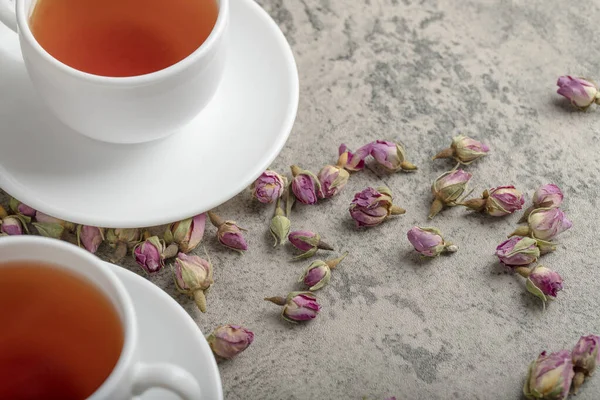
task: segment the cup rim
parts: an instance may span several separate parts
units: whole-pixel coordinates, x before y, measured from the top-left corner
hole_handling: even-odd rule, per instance
[[[25,7],[25,0],[16,0],[16,11],[17,23],[19,30],[19,35],[26,40],[28,44],[34,48],[44,59],[52,64],[62,72],[75,78],[80,79],[84,79],[90,82],[101,84],[119,86],[129,86],[142,85],[151,82],[164,79],[174,75],[177,75],[199,59],[206,55],[217,43],[226,28],[229,9],[229,0],[214,0],[218,2],[218,12],[217,19],[209,35],[206,39],[199,47],[186,57],[178,62],[160,70],[146,74],[126,77],[114,77],[97,75],[81,71],[70,66],[60,61],[48,53],[38,42],[31,31],[29,24],[29,16]],[[33,3],[41,0],[32,0]]]
[[[0,255],[4,246],[10,246],[14,244],[52,248],[69,253],[74,254],[89,266],[93,265],[97,273],[103,276],[115,290],[116,296],[109,295],[99,287],[95,286],[114,304],[118,304],[122,312],[123,345],[116,363],[109,374],[90,396],[89,400],[106,398],[115,388],[121,378],[125,375],[127,370],[134,361],[135,345],[137,334],[137,327],[133,303],[125,287],[115,273],[109,269],[103,261],[94,255],[72,244],[55,239],[43,237],[22,235],[4,237],[0,238]],[[60,266],[60,264],[49,260],[48,264]],[[0,256],[0,264],[9,260],[2,260]],[[27,260],[27,255],[24,256],[21,260]],[[91,280],[81,274],[87,281]]]

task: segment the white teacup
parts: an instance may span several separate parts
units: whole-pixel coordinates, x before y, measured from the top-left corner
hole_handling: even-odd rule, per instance
[[[197,381],[190,373],[178,366],[166,363],[148,364],[138,361],[137,322],[132,301],[122,283],[106,264],[92,254],[75,246],[58,240],[32,236],[10,236],[0,238],[0,269],[3,263],[22,260],[41,261],[83,277],[97,287],[112,302],[120,317],[124,334],[123,345],[119,359],[109,376],[95,392],[90,396],[88,400],[121,400],[130,399],[153,387],[162,387],[175,393],[185,400],[198,400],[202,398],[201,391]]]
[[[12,6],[12,0],[0,0],[0,21],[18,33],[22,53],[28,73],[35,87],[48,106],[61,121],[79,133],[101,141],[117,143],[141,143],[168,136],[187,124],[204,108],[215,94],[224,70],[226,47],[226,30],[229,18],[229,0],[218,0],[218,16],[212,32],[203,44],[185,59],[162,70],[144,75],[129,77],[105,77],[82,72],[55,59],[35,40],[29,25],[29,19],[37,0],[16,0],[16,13]]]

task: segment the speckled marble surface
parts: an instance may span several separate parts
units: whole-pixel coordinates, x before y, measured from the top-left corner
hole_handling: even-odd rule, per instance
[[[167,269],[151,279],[180,302],[206,333],[220,323],[240,323],[256,333],[254,344],[241,357],[220,365],[226,399],[380,399],[394,395],[399,399],[519,399],[528,364],[540,351],[570,348],[582,334],[600,333],[600,280],[596,265],[600,252],[595,244],[598,220],[599,134],[600,109],[577,112],[555,93],[556,76],[567,73],[600,79],[597,67],[600,54],[595,38],[600,5],[590,2],[578,5],[552,0],[419,1],[415,0],[260,0],[292,44],[299,70],[301,87],[298,117],[290,140],[271,168],[285,173],[293,162],[315,171],[334,160],[340,141],[354,148],[374,139],[387,138],[405,143],[409,160],[420,167],[416,173],[387,174],[375,166],[353,175],[341,195],[316,206],[299,206],[291,216],[293,227],[316,230],[340,252],[349,251],[350,255],[333,274],[331,284],[317,294],[324,309],[316,321],[295,327],[279,319],[279,308],[262,300],[266,296],[281,295],[298,288],[295,282],[307,262],[291,262],[289,247],[274,248],[266,229],[274,209],[253,201],[247,191],[218,208],[219,213],[247,228],[251,250],[242,256],[218,246],[211,226],[204,240],[215,266],[215,283],[208,296],[208,312],[202,315],[187,298],[177,295]],[[445,210],[432,223],[461,248],[457,254],[428,261],[419,259],[406,239],[406,231],[414,225],[430,225],[426,220],[432,180],[453,165],[442,160],[431,162],[430,157],[449,144],[452,136],[461,132],[483,140],[493,149],[489,157],[468,167],[476,193],[500,184],[513,184],[529,194],[542,183],[558,183],[567,196],[563,207],[575,226],[561,236],[559,249],[541,260],[563,276],[566,288],[544,312],[538,300],[526,292],[521,278],[504,272],[493,255],[495,247],[512,230],[520,216],[492,219],[457,208]],[[355,229],[346,209],[354,193],[364,187],[387,184],[407,213],[368,231]],[[596,400],[600,391],[600,376],[585,385],[577,399]],[[135,264],[129,259],[123,266],[139,273]]]

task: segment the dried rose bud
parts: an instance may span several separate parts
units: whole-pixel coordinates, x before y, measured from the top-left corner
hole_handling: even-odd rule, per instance
[[[501,263],[509,267],[524,266],[536,262],[540,255],[540,250],[537,246],[537,240],[527,237],[514,237],[505,241],[498,246],[495,253]]]
[[[272,203],[281,197],[287,185],[287,179],[275,172],[270,170],[267,170],[261,174],[253,184],[251,189],[254,197],[261,203],[270,204]]]
[[[304,230],[289,232],[288,238],[289,242],[295,247],[303,252],[303,253],[293,258],[298,259],[308,258],[314,255],[318,249],[327,250],[334,250],[331,246],[321,240],[321,236],[317,233]]]
[[[403,171],[413,171],[418,169],[413,163],[407,162],[404,149],[401,145],[394,142],[381,140],[371,143],[371,151],[370,153],[374,158],[377,163],[383,166],[390,171],[395,172],[402,170]]]
[[[321,308],[317,301],[316,296],[310,292],[292,292],[288,294],[287,298],[277,297],[265,298],[265,300],[284,307],[281,315],[286,321],[294,323],[306,321],[313,319],[316,317]]]
[[[110,247],[116,249],[110,259],[111,262],[118,263],[125,257],[128,249],[131,249],[141,241],[141,233],[139,229],[135,228],[118,228],[114,229],[109,229],[106,233],[105,238]]]
[[[187,253],[193,250],[198,246],[202,239],[205,231],[206,214],[202,213],[191,218],[176,222],[170,225],[164,235],[165,240],[167,244],[174,243],[178,245],[180,251]]]
[[[41,236],[43,236],[58,239],[62,238],[65,231],[72,232],[75,230],[75,225],[71,223],[48,215],[39,211],[36,211],[35,218],[36,222],[32,223],[36,228]]]
[[[527,278],[526,287],[529,292],[538,297],[545,303],[550,298],[556,298],[558,291],[562,290],[563,286],[561,277],[558,273],[540,265],[535,266],[531,271],[526,268],[517,268],[516,271],[521,275]]]
[[[471,163],[477,159],[486,155],[489,151],[489,147],[478,141],[463,135],[459,135],[454,137],[450,148],[443,150],[436,155],[433,159],[452,158],[458,162],[466,165]]]
[[[206,312],[206,303],[205,290],[209,289],[213,283],[213,267],[209,258],[208,261],[198,256],[185,254],[180,252],[175,260],[172,270],[174,274],[176,287],[181,292],[189,296],[194,298],[196,304],[202,312]]]
[[[535,361],[530,364],[527,377],[524,385],[523,392],[526,398],[532,400],[563,400],[567,398],[574,374],[573,369],[573,364],[571,358],[571,353],[567,350],[562,350],[548,355],[544,350]]]
[[[270,231],[275,240],[274,247],[279,244],[283,244],[287,237],[290,231],[291,227],[291,222],[285,215],[283,210],[280,206],[280,201],[278,198],[276,207],[275,214],[270,223]]]
[[[338,258],[326,261],[318,260],[312,262],[305,270],[299,280],[302,283],[311,291],[317,290],[328,284],[330,280],[331,270],[336,268],[339,263],[346,257],[348,253],[346,253]]]
[[[423,228],[415,226],[409,230],[407,234],[408,239],[418,253],[425,257],[436,257],[444,252],[448,252],[452,253],[458,250],[457,246],[447,242],[443,238],[440,231],[436,228]]]
[[[101,244],[104,240],[104,229],[92,226],[84,225],[78,225],[76,229],[77,242],[80,247],[84,248],[93,254],[95,254]]]
[[[434,199],[430,208],[429,219],[431,219],[441,211],[444,206],[452,206],[456,205],[468,186],[468,184],[472,176],[473,175],[461,169],[449,171],[436,178],[432,185],[432,192],[434,196]]]
[[[248,246],[242,232],[243,229],[238,226],[234,221],[226,221],[221,218],[212,212],[208,212],[211,223],[218,228],[217,233],[217,237],[220,243],[229,248],[237,251],[241,253],[247,250]]]
[[[336,166],[328,165],[322,168],[318,174],[318,178],[322,189],[320,194],[321,198],[329,198],[334,196],[339,193],[346,184],[349,178],[349,174],[343,167],[347,161],[348,153],[343,153],[340,157]]]
[[[364,169],[365,162],[365,158],[371,153],[371,148],[372,144],[370,143],[360,148],[354,153],[350,152],[345,144],[341,144],[339,147],[339,155],[341,156],[345,153],[347,153],[347,158],[346,163],[342,166],[347,170],[353,172],[358,171]]]
[[[22,235],[28,232],[26,221],[19,215],[9,215],[1,220],[0,225],[0,233],[10,236],[17,235]]]
[[[572,359],[574,366],[575,375],[573,381],[574,394],[576,394],[586,378],[592,376],[598,363],[600,363],[600,354],[599,350],[600,342],[600,336],[592,335],[582,336],[577,343],[572,351]]]
[[[483,191],[482,198],[476,199],[471,199],[461,203],[460,204],[476,211],[485,212],[489,215],[499,217],[509,215],[522,208],[524,201],[523,197],[520,191],[516,190],[514,186],[510,185],[511,186],[502,186]]]
[[[559,86],[557,93],[565,97],[576,107],[582,110],[586,109],[594,102],[598,103],[598,89],[595,84],[582,78],[568,76],[560,76],[557,82],[557,86]]]
[[[241,353],[252,344],[254,337],[253,332],[239,325],[224,325],[218,327],[206,338],[213,352],[218,359],[230,359]]]
[[[9,206],[11,210],[17,214],[27,217],[31,218],[35,216],[36,214],[36,210],[22,203],[14,198],[11,198],[9,202]]]
[[[360,192],[355,194],[354,198],[349,208],[349,212],[356,223],[357,227],[370,227],[378,225],[391,216],[404,214],[407,211],[393,204],[392,192],[386,187],[379,187],[376,189],[369,187]]]
[[[537,239],[547,241],[551,240],[561,233],[571,228],[572,227],[572,223],[566,216],[562,210],[558,208],[543,208],[532,211],[528,218],[528,226],[522,226],[516,229],[510,236],[525,236],[530,235]]]
[[[296,165],[292,165],[291,168],[293,179],[291,183],[292,190],[297,200],[303,204],[312,205],[316,204],[319,198],[323,197],[321,184],[317,176],[315,176],[312,172],[302,169]]]
[[[135,260],[147,274],[153,274],[159,272],[164,266],[164,254],[166,247],[164,240],[160,239],[156,236],[153,236],[134,246],[133,253]]]
[[[519,222],[525,222],[529,216],[531,212],[535,209],[542,208],[555,208],[559,207],[562,203],[564,197],[562,192],[558,186],[554,184],[546,184],[537,189],[534,193],[533,198],[533,205],[528,208]]]
[[[1,204],[0,205],[0,219],[2,219],[8,216],[8,213],[7,212]]]

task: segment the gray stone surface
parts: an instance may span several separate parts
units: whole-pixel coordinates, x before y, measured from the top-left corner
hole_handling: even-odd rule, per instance
[[[177,295],[167,269],[151,280],[178,300],[206,333],[220,323],[240,323],[256,332],[255,343],[239,358],[220,365],[226,399],[380,399],[394,395],[399,399],[519,399],[528,364],[543,349],[554,351],[571,347],[582,334],[600,333],[600,280],[596,264],[600,254],[596,244],[600,142],[598,126],[600,110],[577,112],[555,93],[555,79],[564,72],[598,79],[600,53],[595,39],[600,9],[598,3],[567,3],[556,0],[467,0],[463,1],[371,0],[260,0],[288,38],[296,55],[301,86],[298,116],[291,138],[271,168],[285,173],[292,162],[314,171],[336,159],[338,143],[346,142],[352,149],[375,139],[386,138],[404,142],[410,160],[421,168],[415,174],[387,174],[374,166],[353,175],[345,190],[337,197],[316,206],[298,206],[292,214],[293,227],[316,230],[340,252],[350,251],[348,259],[333,273],[331,284],[317,293],[324,309],[316,321],[295,327],[279,319],[277,307],[262,300],[264,296],[281,295],[298,288],[295,282],[307,262],[289,262],[292,251],[286,246],[274,249],[266,228],[274,209],[255,202],[247,191],[218,208],[219,213],[247,228],[251,250],[242,256],[218,246],[211,226],[204,241],[215,265],[215,283],[208,297],[208,312],[202,315],[187,298]],[[520,216],[492,219],[457,208],[443,211],[432,223],[461,248],[453,255],[423,262],[412,250],[405,233],[414,225],[431,225],[426,221],[432,179],[453,166],[450,162],[429,160],[459,132],[484,140],[493,150],[487,158],[468,167],[476,193],[493,186],[512,183],[530,195],[538,185],[554,181],[566,194],[565,210],[575,226],[561,236],[558,252],[543,257],[542,262],[562,274],[566,288],[544,312],[539,301],[525,291],[522,278],[503,272],[492,253],[514,226]],[[346,208],[356,191],[384,184],[390,187],[407,213],[370,230],[355,230]],[[578,400],[598,400],[600,376],[584,386]],[[123,267],[140,272],[130,259]]]

